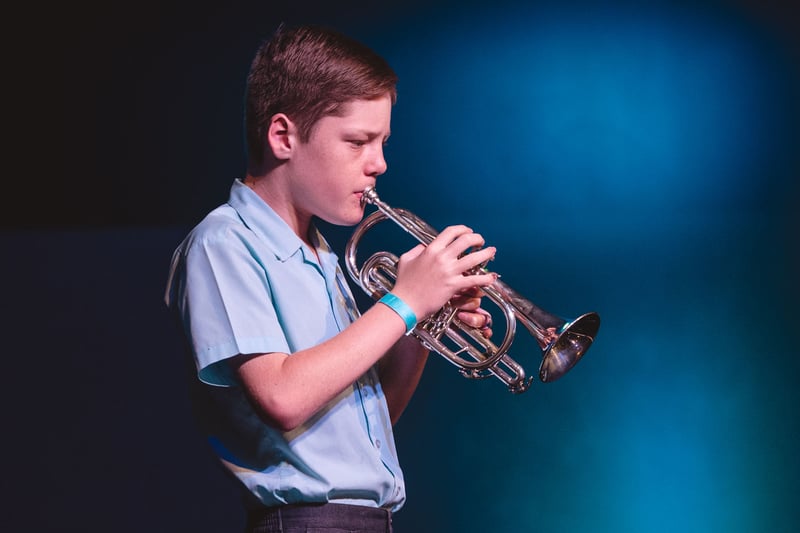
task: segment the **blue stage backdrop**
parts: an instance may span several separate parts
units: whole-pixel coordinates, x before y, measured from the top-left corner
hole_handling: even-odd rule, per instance
[[[796,65],[772,34],[729,10],[676,8],[572,7],[430,13],[430,18],[392,33],[371,36],[402,75],[389,149],[390,171],[378,182],[383,198],[414,210],[439,226],[467,221],[499,249],[493,268],[512,286],[544,308],[568,317],[596,309],[604,319],[597,341],[585,359],[560,382],[535,385],[522,397],[510,397],[499,382],[465,383],[444,359],[432,361],[419,395],[397,430],[410,478],[409,510],[396,518],[410,529],[423,515],[434,516],[439,531],[626,531],[630,532],[793,531],[800,525],[790,498],[798,498],[798,422],[794,381],[798,367],[792,312],[797,300],[797,93]],[[537,371],[537,346],[521,341],[511,353]]]
[[[432,356],[417,394],[395,429],[408,484],[408,502],[394,519],[397,532],[542,533],[794,532],[800,530],[797,391],[798,226],[798,45],[779,6],[721,2],[497,3],[408,4],[377,12],[323,10],[310,21],[332,24],[373,46],[392,63],[401,80],[387,152],[389,169],[377,187],[384,201],[413,211],[438,228],[466,222],[499,249],[491,268],[538,306],[566,318],[597,310],[603,319],[596,342],[578,366],[558,382],[533,384],[526,394],[511,395],[498,380],[469,381],[442,357]],[[211,9],[187,27],[176,14],[151,37],[131,31],[123,59],[136,66],[138,78],[124,78],[124,64],[107,64],[106,105],[117,91],[127,104],[113,119],[97,110],[95,119],[109,135],[96,135],[94,164],[108,174],[111,225],[104,227],[5,231],[0,238],[17,259],[2,265],[7,304],[17,320],[10,356],[21,359],[24,370],[6,378],[7,407],[33,406],[11,414],[19,438],[5,438],[6,457],[25,457],[7,480],[7,494],[19,495],[11,523],[29,530],[90,530],[107,520],[119,531],[239,531],[244,523],[234,491],[192,426],[183,379],[181,345],[161,302],[171,252],[191,225],[225,198],[232,179],[244,171],[240,102],[250,56],[280,18],[263,7],[254,11]],[[522,327],[511,355],[535,376],[541,352]],[[340,255],[351,229],[322,226]],[[284,17],[289,23],[307,20],[299,8]]]

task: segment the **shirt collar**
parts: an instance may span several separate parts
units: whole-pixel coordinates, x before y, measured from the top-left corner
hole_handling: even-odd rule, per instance
[[[260,197],[241,180],[237,178],[231,188],[228,203],[237,213],[247,227],[267,242],[279,261],[285,261],[300,251],[306,260],[314,263],[313,254],[309,254],[302,241],[282,218]],[[325,270],[334,268],[338,260],[327,242],[313,223],[310,232],[312,241],[320,258],[320,262]]]
[[[272,208],[241,180],[237,178],[231,188],[228,203],[237,213],[246,226],[269,244],[270,248],[274,251],[278,260],[284,261],[296,253],[303,245],[302,241],[287,224]]]

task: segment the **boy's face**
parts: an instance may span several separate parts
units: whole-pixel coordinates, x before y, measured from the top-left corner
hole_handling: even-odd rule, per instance
[[[362,192],[366,187],[375,185],[377,176],[385,172],[387,167],[383,153],[383,147],[390,134],[391,103],[390,96],[372,100],[355,100],[341,107],[341,116],[326,116],[319,120],[312,129],[308,142],[296,145],[289,163],[292,167],[292,195],[297,211],[306,216],[317,216],[330,223],[340,225],[355,225],[362,219],[364,210],[361,201]]]

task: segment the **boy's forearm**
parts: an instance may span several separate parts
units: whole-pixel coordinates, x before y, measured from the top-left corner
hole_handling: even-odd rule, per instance
[[[389,351],[381,360],[379,366],[381,385],[385,394],[391,418],[392,424],[396,423],[405,409],[418,385],[429,353],[414,337],[404,335]]]

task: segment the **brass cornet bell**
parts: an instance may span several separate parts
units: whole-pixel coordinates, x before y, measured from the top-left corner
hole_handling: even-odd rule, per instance
[[[539,369],[539,377],[542,382],[552,382],[564,375],[582,358],[592,343],[600,326],[600,316],[594,312],[586,313],[570,322],[544,311],[498,279],[491,286],[483,288],[484,293],[502,312],[506,319],[505,334],[499,345],[483,336],[480,330],[463,323],[456,317],[457,311],[449,303],[431,316],[419,322],[411,333],[427,348],[440,354],[459,368],[462,375],[468,378],[484,378],[492,375],[504,382],[512,393],[521,393],[528,389],[532,381],[526,374],[523,367],[509,356],[508,352],[514,339],[517,321],[521,322],[535,338],[542,351],[542,358]],[[359,224],[346,245],[345,260],[348,273],[359,286],[375,300],[390,292],[396,279],[398,257],[389,252],[381,251],[374,253],[358,268],[356,258],[358,245],[366,232],[382,221],[389,219],[397,224],[420,242],[427,246],[439,233],[411,212],[393,208],[382,202],[373,188],[369,188],[363,193],[362,202],[375,205],[378,209]]]

